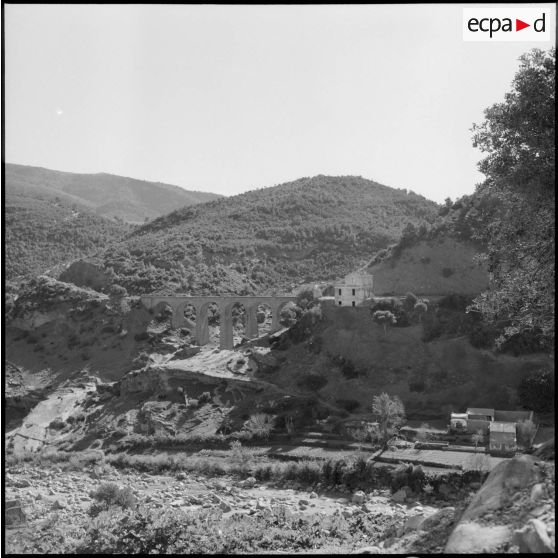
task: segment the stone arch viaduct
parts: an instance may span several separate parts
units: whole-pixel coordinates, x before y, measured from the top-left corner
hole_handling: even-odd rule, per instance
[[[186,319],[184,313],[186,307],[190,305],[196,309],[196,328],[195,335],[196,341],[200,346],[209,343],[208,310],[211,303],[217,304],[220,311],[220,349],[230,349],[234,348],[232,309],[235,304],[243,304],[246,314],[246,321],[245,336],[250,339],[258,337],[257,309],[259,304],[266,304],[271,308],[272,316],[271,332],[277,331],[280,327],[279,320],[281,308],[289,302],[295,301],[297,297],[287,296],[195,296],[181,295],[165,296],[149,295],[140,297],[145,308],[156,310],[158,306],[169,305],[173,311],[171,322],[173,329],[186,325]]]

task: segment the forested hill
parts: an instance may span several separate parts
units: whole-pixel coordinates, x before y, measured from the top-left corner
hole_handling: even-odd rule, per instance
[[[185,206],[206,202],[221,197],[216,194],[186,190],[180,187],[157,182],[151,182],[103,173],[95,174],[79,174],[48,169],[7,163],[5,167],[5,191],[16,194],[37,195],[44,199],[52,198],[63,202],[77,204],[105,217],[132,223],[143,223],[147,220],[155,218]]]
[[[133,293],[161,292],[226,293],[247,294],[289,290],[302,282],[325,280],[344,275],[367,261],[373,253],[398,239],[406,225],[412,224],[417,227],[434,223],[439,208],[436,204],[414,193],[392,188],[355,176],[330,177],[321,175],[177,210],[141,227],[126,239],[105,252],[102,257],[104,267],[113,269],[116,275],[115,281]]]
[[[79,204],[70,204],[65,200],[58,200],[29,191],[15,192],[7,187],[5,194],[4,220],[5,276],[8,280],[23,276],[31,276],[43,273],[64,264],[106,248],[112,241],[117,241],[132,230],[132,225],[113,221],[92,213]]]

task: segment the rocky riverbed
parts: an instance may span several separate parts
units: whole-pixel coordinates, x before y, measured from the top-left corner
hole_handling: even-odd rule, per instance
[[[359,516],[375,522],[380,528],[368,541],[365,535],[360,542],[349,547],[338,546],[333,539],[327,549],[337,552],[367,551],[372,543],[377,551],[387,552],[399,536],[417,531],[426,520],[432,527],[444,518],[453,518],[455,508],[447,508],[440,513],[440,507],[421,504],[415,501],[400,503],[395,502],[389,490],[374,490],[369,492],[339,493],[326,492],[318,486],[312,489],[282,488],[261,484],[250,478],[240,481],[228,477],[213,479],[189,473],[179,472],[173,475],[144,473],[92,467],[88,470],[69,471],[55,465],[44,467],[26,464],[8,467],[6,477],[6,501],[12,505],[13,513],[6,534],[6,549],[8,553],[36,553],[44,551],[42,533],[47,529],[64,530],[67,526],[90,522],[89,510],[94,501],[90,494],[102,484],[108,482],[131,489],[139,504],[163,510],[194,512],[202,510],[219,510],[223,519],[240,514],[251,516],[268,513],[280,507],[297,516],[320,520],[337,515],[349,521],[358,521]],[[434,543],[430,551],[442,551],[444,540]]]

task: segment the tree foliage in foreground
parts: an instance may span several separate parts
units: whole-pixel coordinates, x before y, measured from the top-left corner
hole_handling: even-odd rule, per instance
[[[487,320],[499,325],[502,330],[500,343],[513,336],[525,332],[534,332],[539,336],[541,348],[552,347],[554,330],[555,171],[555,48],[546,52],[535,49],[520,58],[520,67],[504,102],[495,104],[485,111],[485,122],[473,127],[473,144],[487,155],[479,164],[480,171],[487,177],[477,188],[477,193],[491,202],[488,218],[479,233],[479,239],[486,243],[490,280],[489,289],[474,300],[472,309],[480,311]]]

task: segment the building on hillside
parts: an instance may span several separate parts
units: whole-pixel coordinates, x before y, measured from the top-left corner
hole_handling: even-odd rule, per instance
[[[363,271],[356,271],[348,275],[343,279],[337,282],[334,287],[335,306],[357,306],[373,296],[372,287],[373,289],[373,276]]]
[[[516,423],[512,422],[492,421],[489,427],[489,449],[490,453],[512,453],[517,450],[516,429]]]
[[[467,431],[467,413],[454,413],[452,412],[450,416],[450,430],[459,431]]]
[[[494,421],[495,413],[495,409],[481,408],[468,408],[466,412],[468,420],[477,420]]]
[[[466,413],[450,413],[450,432],[474,434],[480,431],[485,435],[488,435],[489,445],[489,451],[492,453],[514,453],[517,449],[517,424],[526,421],[533,421],[534,416],[532,411],[506,411],[483,408],[468,408]]]

